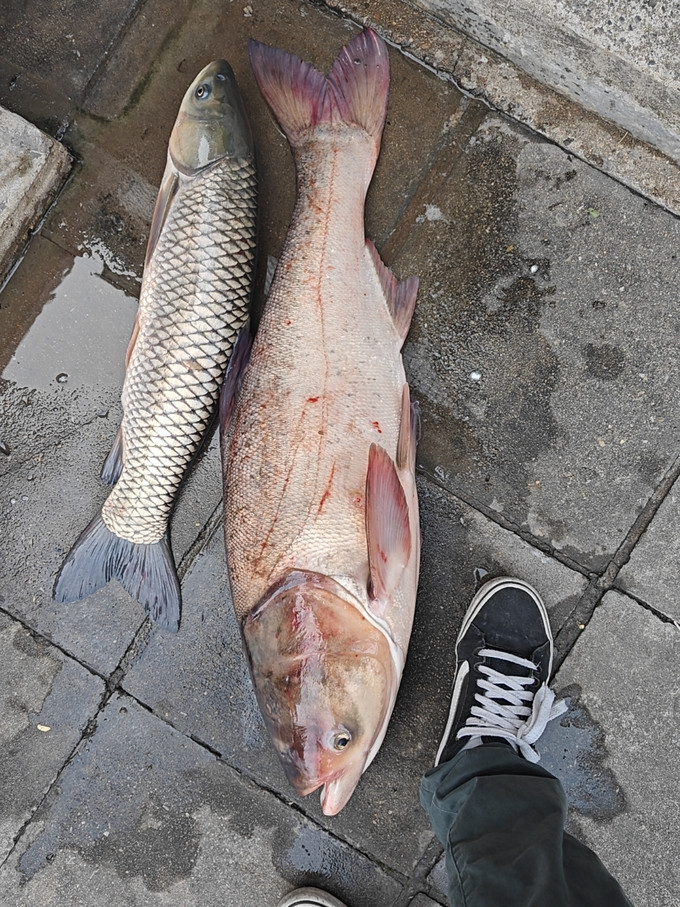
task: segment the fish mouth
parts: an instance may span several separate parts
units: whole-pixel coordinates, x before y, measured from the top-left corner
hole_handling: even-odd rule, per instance
[[[340,812],[352,796],[362,774],[362,770],[355,772],[345,769],[328,775],[322,778],[317,777],[311,780],[298,771],[295,766],[284,760],[284,769],[288,780],[299,796],[305,797],[320,789],[320,801],[322,812],[328,816],[333,816]]]

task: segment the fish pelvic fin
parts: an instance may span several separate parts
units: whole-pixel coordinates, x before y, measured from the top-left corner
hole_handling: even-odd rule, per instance
[[[251,40],[249,44],[249,55],[252,68],[260,90],[293,148],[301,144],[312,128],[322,124],[346,124],[359,126],[379,143],[386,117],[389,76],[389,59],[386,45],[373,30],[366,28],[341,50],[327,77],[298,57]]]
[[[419,283],[419,279],[413,276],[403,281],[398,281],[394,274],[384,263],[374,244],[370,239],[366,239],[366,246],[373,263],[385,297],[395,328],[403,343],[408,333],[415,307]]]
[[[122,539],[107,528],[100,513],[85,529],[69,553],[56,578],[53,594],[54,601],[65,603],[81,600],[104,586],[112,579],[117,579],[126,591],[142,605],[150,618],[164,628],[175,632],[179,625],[181,598],[180,588],[170,547],[166,537],[154,544],[138,544]]]
[[[249,362],[253,343],[253,338],[247,325],[240,330],[235,342],[220,393],[219,410],[221,437],[222,439],[229,428],[241,385]]]
[[[112,447],[102,467],[100,475],[102,481],[109,485],[115,485],[120,477],[124,463],[124,441],[122,423],[118,429]]]
[[[366,484],[366,512],[365,516],[370,578],[369,595],[375,600],[389,596],[396,588],[411,555],[412,543],[407,500],[393,460],[382,447],[373,443],[370,448]]]

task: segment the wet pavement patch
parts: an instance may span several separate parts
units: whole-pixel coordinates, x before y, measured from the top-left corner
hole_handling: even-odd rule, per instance
[[[609,764],[609,755],[605,743],[606,737],[604,729],[595,722],[584,704],[580,702],[581,688],[575,684],[558,691],[558,698],[564,698],[570,708],[560,719],[549,724],[540,741],[541,764],[559,778],[565,790],[571,808],[598,821],[608,821],[626,809],[625,793]]]
[[[2,751],[0,762],[0,863],[6,857],[14,841],[58,774],[98,709],[104,686],[102,682],[44,640],[34,638],[23,626],[0,612],[0,747]]]
[[[202,748],[156,718],[127,697],[115,695],[99,716],[95,734],[83,743],[38,814],[33,833],[13,860],[0,871],[0,895],[11,899],[21,889],[23,902],[40,904],[40,893],[70,874],[78,887],[99,872],[113,903],[135,902],[144,891],[153,905],[157,894],[182,891],[190,879],[211,903],[258,905],[265,894],[274,904],[286,888],[308,874],[295,855],[316,851],[322,866],[338,872],[337,884],[358,907],[393,901],[401,886],[361,855],[303,819],[270,794],[255,788]],[[228,892],[223,877],[224,865],[230,866]],[[223,870],[215,875],[216,860]],[[224,896],[211,900],[220,890]]]

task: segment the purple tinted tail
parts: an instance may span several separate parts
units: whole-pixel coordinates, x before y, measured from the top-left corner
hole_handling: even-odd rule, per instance
[[[318,72],[314,67],[295,56],[252,40],[249,44],[250,61],[260,90],[293,148],[299,145],[314,127],[323,124],[342,124],[358,126],[379,142],[385,122],[389,81],[389,60],[386,45],[374,31],[366,29],[341,50],[327,78]]]

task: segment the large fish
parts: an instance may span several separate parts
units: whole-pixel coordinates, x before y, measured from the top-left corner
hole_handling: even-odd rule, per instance
[[[168,522],[178,488],[214,414],[224,371],[236,337],[248,315],[256,242],[256,177],[252,141],[231,66],[224,61],[215,61],[202,70],[185,94],[169,142],[167,162],[151,226],[137,318],[127,353],[121,427],[101,477],[115,484],[100,513],[80,536],[64,563],[55,583],[54,598],[62,603],[82,599],[115,577],[161,625],[176,630],[180,613],[180,589],[167,536]]]
[[[249,54],[257,82],[292,148],[297,172],[297,203],[247,367],[240,367],[246,347],[232,360],[222,396],[222,445],[225,482],[225,535],[231,590],[259,704],[289,780],[302,796],[320,788],[323,812],[333,816],[345,805],[383,740],[402,674],[414,615],[420,544],[415,474],[416,423],[400,353],[415,305],[417,279],[398,283],[364,233],[364,201],[377,159],[386,113],[389,73],[387,48],[374,32],[367,29],[342,50],[327,78],[298,58],[252,41]]]

